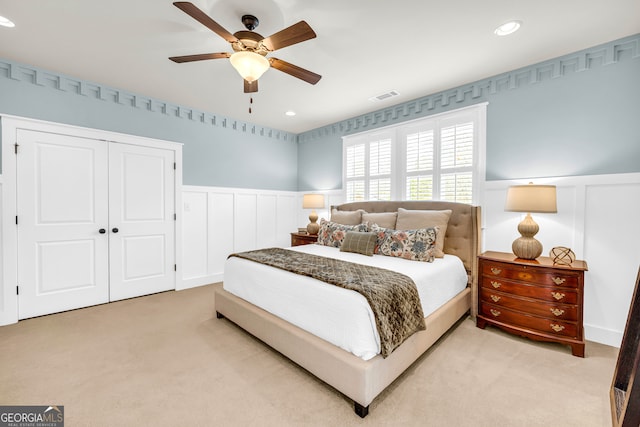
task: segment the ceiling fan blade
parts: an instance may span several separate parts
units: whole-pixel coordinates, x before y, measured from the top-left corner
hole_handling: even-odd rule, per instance
[[[316,34],[312,29],[305,21],[300,21],[300,22],[284,29],[262,40],[265,47],[271,51],[273,51],[317,37]]]
[[[190,2],[174,2],[173,4],[187,14],[226,40],[231,43],[238,41],[238,39],[233,35],[198,8]]]
[[[275,58],[269,58],[272,67],[307,82],[314,85],[320,80],[322,76],[282,60]]]
[[[177,63],[181,63],[197,61],[213,59],[229,58],[232,54],[224,52],[226,53],[213,53],[203,54],[189,55],[183,56],[169,57],[170,60]]]
[[[252,81],[254,82],[249,82],[246,80],[244,80],[244,93],[251,93],[258,92],[258,80]]]

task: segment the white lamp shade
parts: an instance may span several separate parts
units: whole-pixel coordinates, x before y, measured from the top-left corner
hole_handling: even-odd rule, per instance
[[[320,194],[304,194],[303,197],[303,209],[319,209],[324,208],[324,195]]]
[[[518,185],[509,187],[506,198],[505,211],[533,213],[557,213],[556,188],[554,185],[539,185],[530,184],[526,185]]]
[[[269,60],[262,55],[249,51],[240,51],[233,53],[230,57],[230,61],[232,65],[238,72],[242,78],[249,82],[257,81],[265,71],[269,69],[270,65]]]

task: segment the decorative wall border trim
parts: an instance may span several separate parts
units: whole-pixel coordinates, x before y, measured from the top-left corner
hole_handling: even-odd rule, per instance
[[[17,63],[0,58],[0,78],[31,84],[39,87],[52,89],[90,98],[99,101],[105,101],[131,108],[143,110],[173,118],[181,119],[249,134],[286,141],[296,141],[297,135],[287,132],[233,119],[215,114],[201,111],[117,89],[67,76],[50,72],[31,66]]]
[[[640,59],[640,33],[635,35],[604,44],[495,76],[469,84],[450,89],[363,115],[355,117],[299,134],[298,142],[308,142],[332,135],[343,136],[351,133],[355,133],[425,116],[431,113],[446,111],[447,107],[456,108],[475,102],[485,101],[486,95],[493,95],[506,90],[511,90],[549,80],[592,69],[598,66],[605,66],[631,59]]]

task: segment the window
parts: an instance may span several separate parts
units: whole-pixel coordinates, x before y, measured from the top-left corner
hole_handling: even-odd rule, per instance
[[[392,142],[390,138],[383,135],[372,135],[366,142],[350,144],[346,147],[345,158],[345,184],[347,195],[347,200],[353,201],[372,200],[391,200],[392,194],[391,186],[392,182],[391,174],[392,170]]]
[[[436,115],[369,132],[343,137],[344,157],[344,183],[347,201],[378,200],[442,200],[478,204],[478,185],[484,173],[484,152],[486,103],[450,112]]]

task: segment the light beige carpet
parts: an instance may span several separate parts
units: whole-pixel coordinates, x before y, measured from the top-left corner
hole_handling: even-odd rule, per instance
[[[608,394],[618,349],[588,342],[584,359],[571,356],[568,346],[538,343],[506,334],[494,328],[478,329],[470,319],[463,320],[370,405],[370,413],[364,420],[354,414],[352,402],[225,319],[215,319],[213,289],[218,284],[177,292],[169,292],[27,320],[0,328],[0,405],[65,405],[66,426],[482,426],[563,426],[611,426]]]

